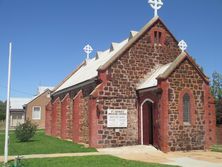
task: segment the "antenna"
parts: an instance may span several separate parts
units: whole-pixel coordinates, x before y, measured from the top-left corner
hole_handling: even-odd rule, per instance
[[[183,40],[181,40],[178,45],[182,52],[182,53],[186,50],[188,46],[186,42]]]
[[[84,51],[87,55],[86,61],[87,60],[91,59],[90,58],[90,54],[93,50],[93,48],[88,44],[83,48]]]
[[[148,2],[150,5],[154,10],[154,17],[158,16],[158,11],[163,5],[163,4],[162,0],[148,0]]]

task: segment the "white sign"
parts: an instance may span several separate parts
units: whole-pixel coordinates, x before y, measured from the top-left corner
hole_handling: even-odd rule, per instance
[[[127,109],[108,109],[107,112],[107,127],[112,128],[122,128],[127,127]]]

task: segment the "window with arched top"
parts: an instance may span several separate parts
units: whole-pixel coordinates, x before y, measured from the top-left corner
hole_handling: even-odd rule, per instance
[[[183,97],[183,122],[188,122],[189,124],[190,120],[190,103],[191,105],[190,101],[190,97],[188,93],[186,93]]]

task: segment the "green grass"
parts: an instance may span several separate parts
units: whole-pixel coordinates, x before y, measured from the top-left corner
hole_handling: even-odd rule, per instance
[[[167,165],[163,165],[150,163],[146,163],[134,161],[124,160],[116,157],[104,155],[102,156],[91,156],[75,157],[55,158],[34,159],[23,160],[22,162],[24,165],[24,167],[171,167],[173,166]]]
[[[35,136],[31,141],[22,143],[22,142],[17,141],[15,137],[14,132],[10,132],[9,152],[9,155],[22,155],[39,154],[43,154],[62,153],[70,153],[89,152],[94,152],[97,150],[93,148],[85,148],[83,145],[75,144],[69,141],[64,141],[48,136],[45,135],[43,131],[38,131]],[[0,134],[0,155],[4,154],[4,133]]]
[[[218,152],[222,152],[222,145],[215,145],[211,147],[211,151]]]

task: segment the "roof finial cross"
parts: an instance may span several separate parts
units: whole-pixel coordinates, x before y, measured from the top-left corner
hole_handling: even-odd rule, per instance
[[[183,40],[181,40],[178,45],[179,47],[182,51],[183,53],[187,48],[188,47],[186,42]]]
[[[154,17],[158,16],[158,10],[162,7],[163,3],[162,0],[148,0],[148,2],[150,5],[154,10]]]
[[[88,43],[83,49],[84,51],[87,55],[87,60],[91,59],[90,58],[90,56],[89,58],[90,54],[93,50],[93,49]]]

